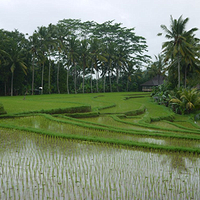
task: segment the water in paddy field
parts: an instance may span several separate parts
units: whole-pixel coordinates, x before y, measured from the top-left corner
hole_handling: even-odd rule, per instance
[[[31,116],[27,117],[23,117],[12,119],[1,119],[1,123],[3,123],[11,125],[15,125],[25,127],[29,127],[41,130],[46,130],[63,135],[71,135],[101,138],[114,139],[122,141],[130,141],[135,142],[155,144],[165,146],[183,147],[196,148],[200,147],[200,140],[189,140],[172,138],[156,137],[146,135],[134,134],[124,134],[123,131],[125,130],[138,131],[142,131],[146,133],[152,133],[154,134],[156,130],[151,129],[143,127],[126,124],[118,122],[112,119],[112,117],[105,116],[93,118],[85,118],[81,119],[82,123],[86,122],[95,123],[96,128],[94,129],[87,128],[70,124],[71,123],[65,123],[54,121],[48,119],[43,116]],[[122,132],[103,131],[98,129],[102,124],[107,125],[112,128],[118,128],[116,129],[123,128]],[[161,136],[166,132],[160,131]],[[184,135],[184,133],[179,133],[180,136]],[[54,119],[59,119],[58,117]],[[62,120],[64,118],[59,118]],[[173,136],[176,134],[174,132]]]
[[[103,144],[84,142],[80,142],[69,140],[44,136],[31,133],[21,132],[12,130],[0,129],[0,199],[61,199],[144,199],[199,199],[200,193],[200,160],[199,155],[176,153],[164,153],[153,151],[141,151],[137,149],[124,148],[120,147]]]

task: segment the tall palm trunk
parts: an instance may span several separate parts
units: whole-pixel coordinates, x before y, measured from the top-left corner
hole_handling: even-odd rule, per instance
[[[112,92],[112,86],[111,79],[112,71],[111,73],[111,69],[110,67],[109,76],[109,82],[110,88],[110,92]]]
[[[58,94],[60,94],[59,83],[59,78],[60,64],[60,51],[59,53],[59,60],[57,70],[57,86]]]
[[[178,55],[178,90],[180,87],[180,55]]]
[[[83,88],[82,92],[84,93],[84,89],[85,81],[85,67],[83,67],[83,86],[82,90]]]
[[[117,92],[119,92],[119,69],[117,65],[116,73],[117,77],[116,78],[117,88]]]
[[[13,83],[14,75],[14,71],[12,71],[11,84],[11,96],[13,96]]]
[[[51,61],[49,57],[49,68],[48,81],[48,85],[49,95],[51,93],[50,90],[50,82],[51,68]]]
[[[104,90],[104,94],[105,93],[105,89],[106,79],[106,72],[104,75],[104,88],[103,86]]]
[[[44,80],[43,82],[44,78],[44,61],[42,64],[42,74],[41,83],[42,91],[41,89],[41,94],[43,94],[43,88],[44,90],[43,84],[44,86]]]
[[[32,96],[34,93],[34,78],[35,74],[34,76],[35,72],[34,63],[34,59],[33,57],[32,70]]]
[[[35,75],[34,71],[35,73],[34,64],[32,67],[32,96],[34,93],[34,73]]]
[[[76,64],[77,63],[73,62],[74,68],[74,86],[75,94],[77,94],[76,83],[77,82],[76,77],[76,71],[77,73],[76,68]]]
[[[96,88],[97,94],[99,92],[98,89],[98,82],[99,76],[97,68],[96,69]]]
[[[59,83],[59,72],[60,66],[60,62],[58,63],[57,74],[57,86],[58,94],[60,94]]]
[[[69,73],[69,68],[67,66],[67,81],[66,79],[67,85],[67,92],[69,95],[69,75],[68,71]]]
[[[93,88],[92,81],[92,75],[93,69],[93,65],[91,63],[91,87],[90,85],[91,89],[91,93],[93,93],[93,91],[92,86]]]

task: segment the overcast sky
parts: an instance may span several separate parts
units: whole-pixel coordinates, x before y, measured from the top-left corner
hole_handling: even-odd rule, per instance
[[[17,29],[24,34],[27,33],[30,35],[36,30],[38,26],[48,26],[50,23],[55,24],[60,20],[65,19],[81,19],[82,22],[87,21],[94,21],[100,23],[110,20],[114,20],[118,23],[122,23],[124,27],[135,28],[135,33],[146,38],[148,47],[148,54],[154,58],[154,55],[158,55],[161,51],[162,42],[166,41],[164,37],[158,37],[156,33],[163,32],[159,25],[163,24],[169,27],[170,21],[170,15],[172,15],[174,19],[178,19],[182,14],[184,19],[188,17],[189,19],[187,30],[196,27],[200,29],[200,0],[0,0],[0,29],[11,31]],[[200,39],[200,30],[195,34]]]

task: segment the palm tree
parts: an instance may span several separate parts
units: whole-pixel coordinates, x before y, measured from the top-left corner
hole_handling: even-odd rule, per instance
[[[27,67],[24,61],[26,56],[26,52],[27,46],[26,47],[27,41],[24,35],[16,30],[11,32],[5,31],[4,32],[2,36],[3,36],[3,44],[1,44],[1,48],[0,52],[2,56],[4,63],[8,66],[10,66],[11,74],[11,96],[13,96],[13,88],[14,72],[16,68],[21,67],[21,68],[26,75],[26,73]]]
[[[34,48],[36,48],[37,54],[39,60],[38,60],[41,65],[42,69],[41,78],[41,85],[42,89],[41,93],[43,94],[44,88],[44,65],[47,58],[49,61],[49,66],[48,83],[48,90],[50,94],[50,79],[51,61],[51,53],[53,50],[55,46],[55,41],[53,41],[52,36],[52,32],[54,31],[54,27],[50,24],[48,28],[43,26],[37,28],[39,30],[34,33],[36,38],[35,39]],[[32,38],[34,36],[33,34]]]
[[[179,90],[179,93],[180,97],[178,98],[174,98],[170,100],[170,103],[178,105],[180,110],[182,111],[182,113],[183,115],[186,110],[189,114],[192,110],[197,109],[199,109],[200,105],[200,95],[199,91],[195,88],[191,89],[187,89]]]
[[[85,77],[85,70],[88,66],[89,68],[88,62],[90,58],[89,49],[89,44],[87,40],[85,39],[81,41],[80,52],[80,64],[82,65],[83,75],[83,86],[82,90],[83,88],[83,93],[84,93]]]
[[[79,41],[75,38],[77,37],[72,37],[68,39],[68,53],[67,51],[68,57],[67,55],[69,62],[69,66],[70,64],[73,70],[74,68],[74,91],[76,95],[77,91],[77,87],[76,89],[77,79],[77,74],[76,67],[77,63],[79,60],[79,52],[78,54],[79,48],[78,49],[79,45]]]
[[[188,36],[187,38],[187,42],[191,44],[192,45],[191,52],[193,53],[186,55],[184,60],[183,61],[184,71],[184,75],[185,83],[184,84],[186,89],[187,77],[187,73],[190,72],[194,71],[195,70],[199,71],[200,70],[199,66],[200,62],[199,60],[200,54],[200,47],[199,43],[200,41],[199,39],[194,37],[195,36]]]
[[[158,54],[157,57],[155,54],[155,61],[149,65],[151,66],[147,68],[147,72],[150,77],[148,78],[152,78],[156,76],[154,75],[158,75],[158,83],[160,86],[160,76],[165,73],[165,65],[164,58],[162,54]]]
[[[12,74],[11,81],[11,96],[13,96],[13,88],[14,72],[16,67],[18,66],[22,67],[20,68],[24,71],[25,75],[26,73],[27,68],[24,62],[24,58],[23,49],[19,49],[19,48],[15,42],[12,42],[12,46],[9,53],[7,55],[10,61],[11,68],[10,69]]]
[[[191,59],[194,58],[193,49],[193,45],[186,38],[193,37],[193,33],[198,30],[197,28],[193,28],[188,31],[184,30],[186,29],[186,25],[189,19],[190,18],[182,19],[181,15],[178,20],[174,19],[171,15],[171,20],[170,29],[168,29],[165,25],[161,25],[161,27],[166,33],[165,37],[169,40],[168,41],[163,43],[162,48],[165,55],[165,61],[171,60],[171,65],[175,63],[177,63],[178,73],[178,88],[180,88],[180,68],[181,60],[189,56]],[[162,34],[157,34],[160,35]]]
[[[98,87],[99,71],[99,64],[103,61],[107,61],[103,52],[102,45],[102,41],[101,41],[97,38],[95,37],[90,40],[90,47],[91,63],[91,93],[93,92],[92,87],[92,79],[93,69],[95,69],[96,73],[96,89],[98,93]]]
[[[196,108],[199,108],[200,104],[200,94],[198,90],[196,89],[198,88],[192,88],[194,89],[189,90],[191,89],[184,89],[182,93],[181,97],[180,97],[185,104],[186,109],[190,114],[190,111]]]
[[[35,61],[37,53],[39,47],[38,40],[38,35],[36,32],[28,39],[30,39],[32,46],[31,46],[32,62],[32,96],[34,93],[34,85],[35,69]]]

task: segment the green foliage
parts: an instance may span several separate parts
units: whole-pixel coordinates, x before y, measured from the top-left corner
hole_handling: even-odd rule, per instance
[[[35,90],[42,86],[41,94],[48,93],[73,93],[98,92],[132,90],[139,90],[140,80],[134,79],[136,83],[131,82],[134,76],[134,72],[151,58],[145,54],[147,47],[145,38],[135,34],[134,29],[124,28],[120,23],[116,23],[109,21],[99,24],[95,22],[81,22],[81,20],[69,19],[65,19],[59,21],[56,25],[50,24],[46,27],[45,26],[39,27],[28,39],[22,34],[17,31],[12,32],[0,30],[0,58],[1,62],[0,69],[4,77],[0,77],[0,84],[1,88],[5,88],[5,91],[0,91],[0,95],[22,95],[27,91],[33,95]],[[26,72],[27,76],[24,75],[21,71]],[[96,79],[93,78],[96,74]]]
[[[182,125],[177,124],[176,115],[167,108],[166,107],[160,106],[151,101],[147,94],[139,93],[106,93],[102,94],[60,95],[49,95],[27,96],[26,100],[24,100],[20,97],[1,97],[2,102],[6,105],[13,105],[9,110],[9,114],[0,116],[0,127],[9,128],[33,132],[46,135],[71,139],[104,143],[134,147],[161,149],[159,150],[179,151],[198,152],[197,148],[193,148],[193,140],[197,142],[200,138],[198,124],[192,124],[186,128]],[[140,142],[144,140],[162,140],[166,141],[171,140],[175,140],[177,145],[176,149],[172,144],[158,145],[153,142]],[[161,122],[164,120],[168,120],[164,122],[169,125],[165,127],[156,124],[157,120]],[[19,108],[22,106],[27,108],[22,113]],[[35,109],[30,109],[32,105],[32,101]],[[69,105],[69,99],[74,104]],[[192,143],[188,149],[187,143]],[[39,110],[39,109],[42,104],[43,109]],[[48,108],[54,105],[51,109]],[[22,103],[20,105],[20,98]],[[14,109],[19,111],[17,113]]]
[[[169,86],[167,82],[164,82],[164,84],[158,86],[153,88],[153,90],[151,94],[152,98],[153,96],[154,101],[155,101],[160,105],[164,105],[168,107],[170,95],[171,91],[169,90]]]
[[[0,103],[0,115],[8,113],[4,110],[4,109],[3,105],[4,104]]]
[[[178,90],[176,89],[172,90],[168,89],[170,88],[168,84],[166,82],[162,85],[158,86],[154,88],[151,95],[155,102],[156,101],[158,104],[163,105],[164,105],[171,108],[175,113],[182,114],[187,114],[191,113],[191,112],[199,109],[200,107],[200,92],[195,88],[182,88],[182,87]]]
[[[199,62],[197,58],[199,57],[199,39],[195,38],[195,34],[194,33],[198,30],[197,28],[193,28],[188,31],[186,31],[186,24],[188,23],[189,19],[190,18],[183,19],[181,15],[178,19],[178,20],[175,19],[171,16],[170,30],[165,25],[161,25],[161,27],[166,34],[165,37],[169,40],[165,42],[164,42],[162,46],[163,51],[164,53],[165,61],[169,61],[168,71],[169,76],[172,77],[176,74],[177,74],[178,80],[178,89],[180,88],[181,82],[181,71],[185,71],[185,84],[186,82],[186,75],[187,71],[191,71],[196,65]],[[185,70],[181,70],[181,68],[183,69]],[[186,88],[186,83],[185,86]]]
[[[173,98],[170,101],[170,102],[172,106],[175,105],[177,110],[177,112],[181,112],[182,114],[189,113],[200,108],[200,95],[199,91],[195,88],[191,89],[189,88],[185,88],[187,89],[182,89],[177,92],[179,97]]]

